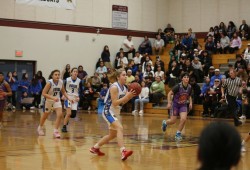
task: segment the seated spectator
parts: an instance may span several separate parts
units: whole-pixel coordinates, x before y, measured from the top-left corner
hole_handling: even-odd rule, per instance
[[[230,40],[228,36],[224,33],[220,33],[221,38],[220,41],[220,45],[219,49],[217,45],[217,48],[218,52],[222,54],[226,54],[228,52],[230,44]]]
[[[180,40],[176,40],[175,43],[175,45],[172,51],[173,51],[173,53],[176,53],[177,51],[178,57],[179,59],[181,52],[184,47],[181,43]],[[171,56],[171,53],[170,54]],[[174,54],[172,54],[172,55],[173,55]]]
[[[83,91],[83,102],[84,102],[83,106],[84,108],[82,109],[86,110],[86,109],[90,111],[91,109],[91,101],[93,100],[94,96],[94,91],[90,82],[89,81],[86,85],[86,87]]]
[[[248,78],[248,75],[244,67],[245,66],[239,66],[237,69],[237,74],[236,72],[237,76],[238,77],[243,81],[246,82]]]
[[[215,79],[214,81],[214,85],[209,88],[208,87],[204,96],[203,109],[204,109],[203,116],[204,117],[209,117],[207,116],[214,117],[215,111],[215,109],[219,106],[219,102],[221,99],[221,81],[219,79]],[[210,108],[210,113],[209,111]]]
[[[100,62],[103,62],[102,58],[99,58],[96,64],[96,69],[100,66]]]
[[[214,84],[215,79],[217,79],[221,80],[222,76],[222,74],[220,74],[220,70],[218,69],[213,70],[215,71],[215,72],[214,76],[211,77],[210,82],[210,86],[213,86]]]
[[[161,70],[161,66],[159,64],[157,67],[157,70],[154,74],[155,78],[159,76],[160,78],[161,76],[161,79],[164,83],[165,81],[165,75],[164,71]]]
[[[136,115],[138,111],[138,105],[140,102],[140,108],[139,115],[142,116],[143,116],[144,112],[143,105],[144,107],[144,104],[149,102],[149,89],[146,85],[144,81],[142,81],[141,84],[142,90],[140,94],[139,93],[139,98],[137,99],[135,99],[134,104],[134,111],[131,113],[134,115]]]
[[[120,59],[119,57],[117,67],[118,69],[122,67],[120,67],[122,62],[123,66],[123,67],[127,67],[128,63],[128,61],[127,57],[125,57],[123,53],[120,53]]]
[[[102,62],[100,62],[100,66],[96,69],[96,73],[98,73],[101,79],[103,77],[103,73],[107,73],[107,67],[103,65],[105,64]]]
[[[138,49],[140,54],[142,54],[147,53],[151,55],[152,53],[152,46],[150,40],[149,41],[148,36],[144,36],[144,41],[140,44],[139,49]]]
[[[138,66],[136,65],[135,64],[133,60],[130,60],[130,61],[127,67],[126,66],[126,70],[132,70],[132,75],[135,75],[137,70],[138,70]]]
[[[110,83],[109,79],[107,75],[107,73],[103,73],[103,77],[101,79],[102,89],[103,87],[104,86],[102,85],[107,84],[108,89],[110,84]]]
[[[175,40],[174,36],[175,32],[174,28],[170,25],[172,24],[167,24],[167,26],[164,30],[164,31],[166,38],[166,44],[169,43],[173,43],[174,39]]]
[[[123,47],[125,54],[125,55],[128,59],[132,59],[135,55],[135,49],[134,44],[132,40],[132,36],[128,35],[127,37],[123,42]],[[132,56],[130,55],[128,54],[132,54]]]
[[[173,87],[178,83],[179,83],[180,70],[178,65],[176,61],[173,61],[171,67],[169,67],[168,72],[166,74],[166,83],[164,84],[168,83],[168,85],[171,89]]]
[[[185,65],[183,66],[182,73],[181,74],[185,72],[189,74],[190,78],[194,77],[193,76],[194,69],[189,59],[188,59],[186,60],[185,61]]]
[[[42,90],[42,86],[40,80],[39,82],[38,77],[36,73],[33,78],[29,87],[29,91],[32,96],[34,99],[32,105],[33,106],[29,108],[32,109],[38,108],[38,107],[40,103],[40,98],[38,98],[42,96],[39,95]]]
[[[161,39],[160,35],[157,35],[153,45],[153,54],[159,55],[163,54],[164,45],[164,41]]]
[[[108,84],[104,83],[102,88],[99,94],[99,98],[97,98],[97,105],[99,108],[100,104],[100,103],[104,103],[104,100],[106,95],[108,91]]]
[[[224,122],[214,122],[205,127],[201,133],[198,145],[198,159],[201,163],[199,170],[230,170],[230,169],[238,164],[240,160],[241,156],[241,139],[240,135],[236,129],[232,126]]]
[[[200,97],[201,91],[200,87],[197,83],[194,77],[190,79],[190,83],[192,90],[192,94],[191,94],[193,102],[193,104],[201,104],[201,100]]]
[[[230,39],[231,39],[233,35],[236,31],[236,27],[234,23],[231,21],[229,21],[227,30],[227,34]]]
[[[161,38],[164,42],[164,47],[167,43],[166,40],[166,36],[164,32],[163,32],[161,28],[159,28],[156,34],[156,38],[158,34],[159,36],[160,34],[160,40]]]
[[[193,40],[191,36],[188,34],[186,34],[184,38],[182,40],[182,46],[184,46],[186,50],[187,50],[191,49]]]
[[[23,110],[30,109],[32,106],[33,108],[33,104],[34,98],[33,97],[29,97],[27,92],[23,92],[21,95],[20,106]]]
[[[78,68],[78,78],[82,81],[82,85],[84,85],[87,79],[88,75],[86,71],[84,71],[83,66],[79,65]]]
[[[214,76],[215,74],[215,70],[214,66],[210,66],[209,68],[208,77],[210,78]]]
[[[246,20],[242,20],[242,25],[240,25],[239,30],[239,36],[240,36],[242,40],[248,40],[249,38],[249,28],[247,24],[246,25]]]
[[[214,37],[214,29],[215,28],[211,27],[210,26],[209,31],[207,34],[206,38],[204,42],[206,42],[207,38],[210,36]]]
[[[150,102],[155,103],[154,106],[159,106],[160,104],[160,100],[166,95],[164,83],[161,80],[160,76],[159,75],[158,77],[156,77],[154,82],[152,84],[150,88]]]
[[[202,48],[202,47],[199,43],[197,39],[193,39],[191,50],[192,48],[193,50],[196,49],[201,50]]]
[[[144,79],[145,83],[145,87],[146,85],[150,90],[150,88],[152,84],[152,81],[151,80],[147,75]]]
[[[231,41],[230,44],[229,52],[232,54],[233,53],[241,48],[242,44],[241,38],[239,37],[237,33],[234,33]]]
[[[94,73],[94,76],[91,77],[91,82],[92,86],[91,86],[95,92],[100,92],[102,83],[101,80],[101,79],[98,73]]]
[[[228,70],[225,71],[224,74],[226,77],[227,78],[231,77],[229,76],[229,72],[232,70],[234,70],[234,68],[232,64],[228,64]]]
[[[205,50],[209,52],[209,54],[211,54],[215,53],[216,50],[215,45],[213,39],[213,37],[209,36],[205,45]]]
[[[154,67],[154,72],[158,71],[157,70],[158,65],[162,66],[161,67],[161,70],[164,71],[165,71],[165,68],[164,63],[161,59],[160,56],[156,56],[156,59]]]
[[[127,70],[127,74],[126,83],[125,84],[127,85],[131,83],[131,82],[135,80],[135,78],[132,74],[132,70],[128,69],[130,70]]]
[[[244,60],[248,63],[246,64],[250,63],[250,43],[248,43],[247,47],[244,52]]]
[[[236,69],[241,66],[244,66],[242,67],[247,68],[247,63],[246,62],[242,57],[242,55],[238,54],[236,54],[236,61],[234,65],[235,70]]]
[[[133,57],[134,64],[138,66],[142,64],[141,61],[142,55],[137,51],[134,58]]]
[[[109,47],[106,45],[105,45],[102,53],[101,56],[103,62],[106,67],[107,68],[111,68],[110,55]]]
[[[155,68],[153,67],[152,66],[152,61],[149,56],[146,56],[146,58],[144,62],[142,64],[142,72],[144,73],[146,69],[146,67],[150,65],[152,70]]]
[[[131,83],[135,82],[141,84],[141,78],[140,80],[139,75],[135,75],[134,78],[135,78]]]
[[[189,28],[188,30],[188,34],[193,40],[197,37],[196,36],[194,32],[192,32],[192,28]]]
[[[148,65],[146,68],[146,70],[143,74],[143,76],[144,78],[150,75],[148,74],[151,73],[154,77],[154,73],[151,67],[151,66]]]
[[[193,70],[193,74],[195,78],[198,83],[201,83],[203,80],[204,75],[202,66],[201,62],[200,62],[198,57],[195,57],[193,61],[192,62]]]
[[[210,87],[210,78],[209,77],[205,77],[205,81],[202,86],[200,96],[201,99],[202,97],[203,109],[204,109],[203,114],[203,115],[201,116],[206,117],[210,114],[208,114],[208,110],[205,110],[204,107],[204,103],[207,101],[205,100],[207,96],[206,97],[207,93],[207,92]]]

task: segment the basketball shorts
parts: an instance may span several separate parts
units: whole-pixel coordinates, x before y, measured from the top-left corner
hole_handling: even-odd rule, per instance
[[[64,103],[65,108],[70,108],[72,110],[77,110],[78,104],[78,102],[71,103],[69,100],[65,100]]]
[[[187,108],[187,104],[173,104],[170,114],[172,115],[170,116],[178,116],[181,114],[179,113],[186,112],[187,114],[188,109]]]
[[[4,100],[0,100],[0,112],[2,112],[4,110],[5,104],[6,101]]]
[[[59,108],[63,108],[62,107],[61,101],[56,102],[52,101],[50,101],[46,100],[45,103],[44,108],[44,112],[49,112],[53,111],[53,109]]]
[[[113,113],[109,110],[104,110],[102,113],[102,115],[104,119],[107,123],[109,125],[109,129],[111,129],[116,130],[114,129],[113,129],[111,125],[112,125],[112,123],[118,120],[119,122],[120,117],[119,113],[118,115]]]

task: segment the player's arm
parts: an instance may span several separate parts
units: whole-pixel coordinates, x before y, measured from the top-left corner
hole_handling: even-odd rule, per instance
[[[48,94],[48,92],[51,87],[51,83],[49,81],[45,86],[42,92],[42,94],[45,98],[50,99],[56,101],[58,101],[55,99],[58,99],[53,96]]]
[[[134,91],[132,90],[128,92],[127,92],[125,96],[119,99],[118,98],[118,88],[116,86],[112,86],[110,90],[111,97],[112,103],[113,106],[117,106],[122,105],[126,103],[132,98],[134,97]]]
[[[5,87],[7,90],[7,92],[3,92],[5,96],[12,96],[12,91],[10,85],[7,83],[5,83]]]
[[[190,95],[189,100],[189,110],[191,110],[193,105],[192,102],[192,97]]]
[[[167,105],[167,109],[170,109],[172,105],[172,100],[171,99],[173,94],[174,94],[172,90],[170,90],[167,97],[168,101],[167,99],[168,104]]]
[[[67,93],[64,86],[63,85],[61,91],[65,98],[66,97],[70,102],[74,103],[74,100],[71,100],[67,94]]]

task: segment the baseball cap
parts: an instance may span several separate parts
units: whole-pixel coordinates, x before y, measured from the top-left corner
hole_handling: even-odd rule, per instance
[[[216,71],[219,72],[221,71],[219,69],[215,69],[215,73]]]

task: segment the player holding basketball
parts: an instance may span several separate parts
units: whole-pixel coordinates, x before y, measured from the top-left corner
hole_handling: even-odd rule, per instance
[[[4,126],[2,125],[3,117],[3,112],[5,105],[7,95],[8,96],[12,96],[12,92],[10,87],[8,83],[4,80],[4,75],[1,71],[0,73],[0,129]]]
[[[71,73],[71,77],[68,77],[65,82],[65,88],[68,95],[70,99],[74,101],[74,103],[72,103],[68,100],[65,100],[64,104],[66,109],[66,113],[63,124],[62,132],[67,132],[67,126],[66,126],[70,118],[75,118],[76,116],[78,104],[79,99],[79,95],[80,89],[82,86],[81,80],[78,78],[77,77],[78,73],[78,69],[76,68],[72,68]]]
[[[124,69],[120,69],[115,72],[117,73],[116,74],[117,82],[113,83],[110,87],[105,98],[104,103],[105,103],[104,110],[102,114],[103,118],[105,119],[109,126],[109,134],[105,136],[91,148],[90,147],[90,152],[97,155],[101,156],[105,155],[104,153],[100,151],[100,147],[116,137],[117,137],[118,146],[120,147],[121,154],[121,158],[122,160],[126,160],[130,155],[132,155],[133,151],[126,150],[123,139],[123,127],[118,119],[120,114],[121,106],[122,105],[126,103],[132,98],[135,96],[135,91],[131,89],[128,93],[127,88],[124,86],[126,82],[126,73]]]
[[[51,78],[45,86],[42,92],[42,94],[45,98],[44,113],[41,118],[40,121],[40,123],[37,130],[39,135],[42,136],[46,135],[45,134],[44,131],[43,126],[50,112],[54,109],[57,115],[55,123],[54,132],[54,137],[56,138],[60,138],[60,135],[58,129],[59,128],[62,116],[62,107],[60,99],[60,92],[72,103],[74,103],[74,101],[69,98],[65,90],[63,85],[63,81],[60,78],[60,71],[58,70],[53,70],[50,75],[50,79]]]
[[[192,109],[191,86],[190,84],[189,86],[189,75],[188,73],[184,73],[181,75],[182,81],[182,82],[174,86],[170,92],[168,94],[168,102],[167,109],[171,109],[170,114],[171,118],[166,121],[167,120],[163,120],[162,124],[162,128],[163,132],[165,132],[167,127],[167,125],[175,124],[177,119],[177,116],[180,116],[180,121],[177,132],[176,131],[175,140],[177,141],[181,141],[182,139],[181,131],[183,130],[187,118],[188,110],[188,100],[189,102],[189,109]],[[171,98],[173,94],[173,100],[172,102]]]

